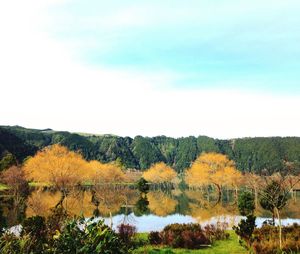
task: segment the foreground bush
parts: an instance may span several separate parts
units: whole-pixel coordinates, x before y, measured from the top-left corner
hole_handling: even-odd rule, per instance
[[[60,228],[56,230],[54,235],[43,217],[36,216],[28,219],[22,224],[23,228],[19,237],[10,233],[4,233],[4,235],[0,237],[0,254],[38,254],[42,253],[49,254],[96,254],[100,253],[111,254],[125,254],[129,253],[127,246],[122,240],[117,233],[116,233],[101,221],[96,222],[92,220],[87,221],[83,218],[79,219],[66,220]]]
[[[252,246],[255,253],[260,254],[272,254],[281,253],[279,244],[278,240],[278,236],[279,228],[274,226],[269,225],[265,225],[262,227],[254,230],[254,241]],[[285,253],[298,253],[300,250],[300,225],[294,224],[290,226],[282,227],[282,237],[283,241],[282,250]]]
[[[216,240],[226,239],[230,236],[225,232],[226,224],[208,225],[202,228],[200,224],[191,223],[189,224],[171,224],[165,227],[162,232],[151,232],[148,237],[150,244],[161,244],[169,246],[173,248],[177,248],[196,249],[212,244]]]
[[[136,227],[129,224],[121,224],[117,227],[118,231],[118,235],[124,244],[128,247],[132,247],[134,244],[134,239],[133,239],[136,234],[137,230]]]

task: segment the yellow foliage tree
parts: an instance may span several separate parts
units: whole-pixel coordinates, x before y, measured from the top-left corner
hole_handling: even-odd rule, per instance
[[[225,185],[237,187],[242,177],[241,173],[237,170],[233,161],[228,159],[226,155],[215,153],[205,153],[200,155],[188,170],[187,169],[185,180],[188,185],[194,187],[199,187],[205,185],[215,185],[217,188],[220,195],[221,193],[221,187]]]
[[[177,175],[175,171],[175,170],[168,166],[163,162],[159,162],[150,167],[148,170],[143,173],[143,178],[144,178],[148,181],[154,183],[170,183],[176,181]]]
[[[73,186],[79,184],[83,181],[83,176],[87,168],[87,163],[82,157],[79,153],[74,152],[70,151],[65,147],[57,144],[46,148],[40,151],[33,157],[26,161],[24,166],[24,170],[27,180],[45,183],[49,183],[56,187],[60,189],[65,189],[66,187]]]
[[[87,180],[93,180],[91,181],[95,184],[104,183],[120,183],[126,181],[126,175],[118,165],[113,163],[104,164],[98,161],[89,161],[89,170],[87,170],[85,176]]]

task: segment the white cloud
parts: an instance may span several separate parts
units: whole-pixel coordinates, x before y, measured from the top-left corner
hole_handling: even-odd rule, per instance
[[[64,130],[100,133],[109,133],[134,136],[139,134],[151,136],[162,134],[172,136],[205,135],[222,138],[247,136],[296,135],[300,136],[300,117],[296,110],[300,108],[299,96],[263,95],[240,90],[183,90],[175,90],[170,88],[172,83],[176,80],[178,74],[172,73],[166,73],[136,72],[132,70],[118,70],[105,67],[91,67],[78,62],[73,53],[66,45],[52,38],[44,31],[44,27],[47,22],[46,10],[50,2],[30,1],[8,1],[0,4],[0,28],[2,32],[0,46],[0,81],[1,89],[0,114],[1,124],[19,124],[27,127],[44,128],[50,127],[59,130]]]

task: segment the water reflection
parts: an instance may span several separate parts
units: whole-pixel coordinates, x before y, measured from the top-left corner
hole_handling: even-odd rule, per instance
[[[146,223],[160,227],[167,223],[196,221],[202,223],[221,221],[226,221],[231,225],[235,223],[239,220],[235,196],[235,192],[224,192],[218,203],[219,196],[207,190],[202,191],[189,189],[183,190],[179,189],[167,190],[151,190],[147,193],[140,193],[137,189],[126,187],[109,187],[99,186],[84,190],[75,188],[64,195],[58,191],[39,189],[33,189],[27,198],[17,199],[5,192],[0,193],[0,220],[1,226],[11,226],[19,224],[24,218],[36,215],[48,217],[53,209],[59,207],[71,216],[77,216],[81,215],[86,217],[99,216],[107,219],[108,223],[115,226],[116,223],[127,223],[134,224],[139,228],[147,227],[140,224]],[[289,201],[288,205],[282,211],[282,218],[300,218],[300,201],[299,194]],[[271,214],[258,207],[257,212],[258,217],[270,218]]]

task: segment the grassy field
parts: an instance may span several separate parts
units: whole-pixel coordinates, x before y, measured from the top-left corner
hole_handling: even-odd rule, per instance
[[[185,254],[183,253],[192,254],[246,254],[247,252],[246,250],[239,245],[237,236],[236,235],[233,231],[229,231],[231,237],[227,240],[216,241],[213,245],[214,246],[203,249],[195,250],[177,249],[165,248],[167,247],[153,246],[149,245],[141,247],[133,252],[135,254],[155,254],[159,253],[164,254]],[[147,234],[140,234],[139,237],[145,239],[147,238]]]

